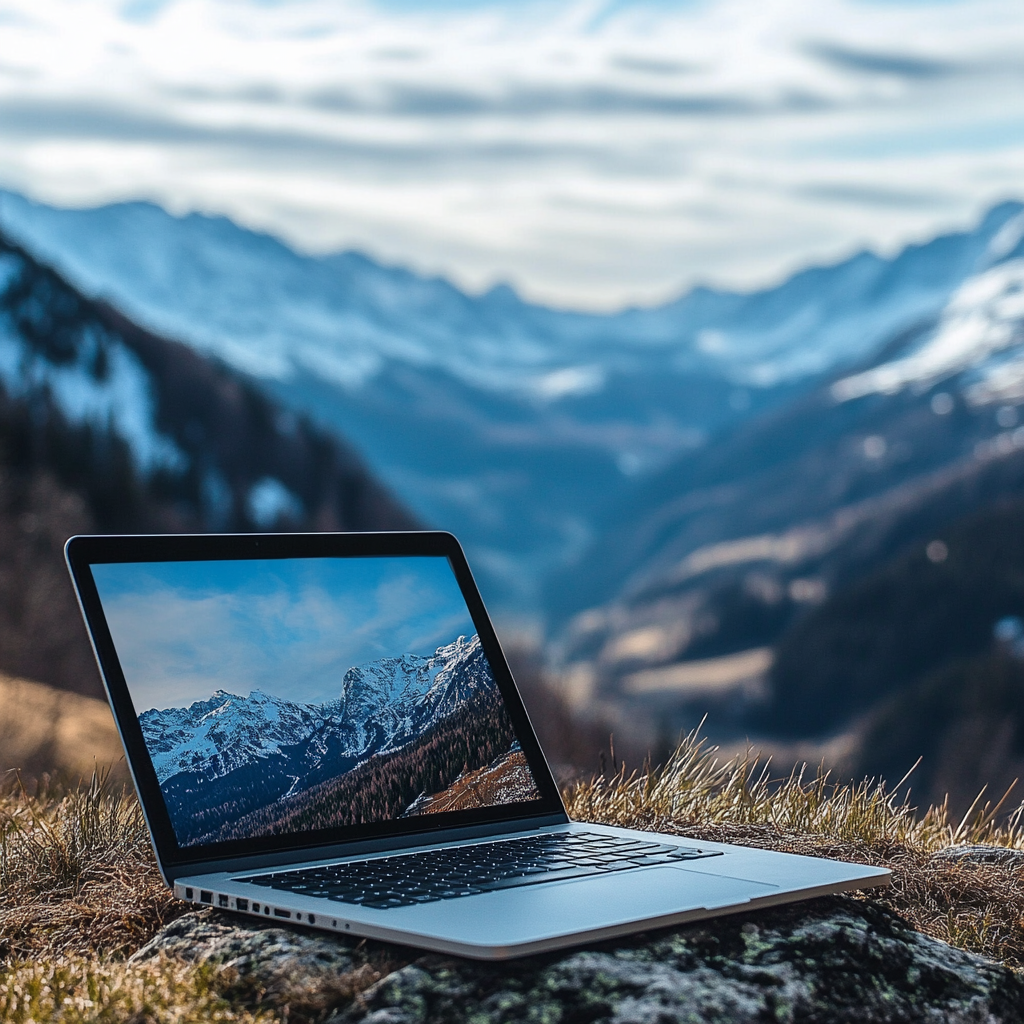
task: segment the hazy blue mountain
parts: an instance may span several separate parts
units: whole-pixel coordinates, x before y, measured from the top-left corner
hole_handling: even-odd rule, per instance
[[[1021,208],[1009,203],[994,209],[974,231],[951,234],[887,258],[864,252],[836,265],[803,271],[775,287],[747,294],[698,288],[663,306],[600,316],[550,309],[525,302],[505,286],[474,297],[441,280],[382,265],[354,252],[318,257],[300,255],[276,240],[211,216],[174,217],[148,203],[128,203],[87,210],[59,210],[5,192],[0,195],[0,225],[91,296],[102,296],[141,323],[252,375],[293,408],[310,413],[352,439],[388,484],[426,523],[451,529],[464,540],[490,603],[510,612],[536,610],[542,577],[579,557],[606,525],[602,513],[687,452],[699,450],[709,438],[808,392],[822,377],[870,360],[895,339],[938,316],[962,283],[993,257]]]
[[[246,376],[183,345],[145,331],[108,306],[85,297],[54,272],[0,234],[0,668],[11,673],[100,696],[102,691],[63,563],[62,546],[71,533],[238,531],[257,529],[379,529],[416,527],[416,522],[367,471],[346,443],[269,397]]]
[[[1010,205],[1000,209],[1001,224],[964,279],[934,316],[922,319],[858,364],[834,370],[794,400],[724,431],[699,450],[652,475],[607,516],[608,529],[548,593],[553,619],[570,619],[559,631],[559,657],[574,680],[578,699],[647,707],[656,718],[714,706],[718,720],[779,734],[788,719],[802,736],[841,729],[872,700],[908,681],[897,674],[877,675],[871,695],[856,698],[831,685],[813,656],[803,658],[800,700],[780,699],[787,670],[782,660],[769,672],[770,659],[808,650],[817,606],[840,596],[891,559],[922,558],[927,547],[962,517],[1024,493],[1024,213]],[[864,649],[870,631],[859,636],[850,615],[830,617],[832,651]],[[942,545],[929,549],[936,559],[946,558]],[[945,636],[935,636],[934,649],[942,652]]]

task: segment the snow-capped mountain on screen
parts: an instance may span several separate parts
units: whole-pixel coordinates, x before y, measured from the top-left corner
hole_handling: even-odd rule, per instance
[[[306,789],[305,780],[323,781],[325,772],[347,770],[374,754],[398,750],[465,705],[475,695],[496,685],[477,636],[469,637],[461,636],[427,656],[409,654],[383,658],[348,670],[343,678],[338,699],[318,705],[299,703],[256,690],[243,697],[221,690],[184,708],[151,709],[140,716],[140,724],[160,784],[182,774],[209,781],[261,764],[268,773],[291,780],[288,793]]]
[[[862,377],[876,365],[907,354],[907,337],[923,337],[978,275],[997,273],[1019,247],[1023,206],[1007,202],[990,209],[974,230],[951,233],[887,257],[864,251],[834,265],[802,270],[776,286],[747,294],[699,287],[662,306],[603,314],[556,310],[525,302],[505,285],[480,295],[468,295],[446,281],[383,265],[355,252],[313,257],[221,218],[193,214],[177,218],[148,203],[125,203],[93,209],[57,209],[2,191],[0,226],[94,297],[103,296],[133,317],[259,379],[276,397],[338,430],[358,446],[376,471],[425,523],[455,531],[467,548],[485,597],[496,612],[537,613],[543,578],[575,560],[607,525],[606,514],[641,483],[722,433],[818,388],[824,379],[850,378],[844,393],[887,386],[891,376],[919,373],[921,360],[894,368],[884,379]]]
[[[158,779],[162,782],[178,773],[191,773],[213,779],[281,751],[281,747],[294,744],[310,737],[331,719],[330,706],[321,707],[286,701],[255,689],[244,698],[219,689],[206,700],[195,702],[187,707],[149,710],[140,716],[140,724]]]
[[[454,713],[475,694],[495,684],[477,635],[470,638],[460,637],[428,657],[406,654],[398,658],[386,658],[347,670],[343,682],[338,732],[344,756],[363,759],[368,751],[385,753],[400,748],[440,720]]]

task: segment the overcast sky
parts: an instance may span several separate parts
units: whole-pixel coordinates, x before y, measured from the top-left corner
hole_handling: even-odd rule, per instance
[[[475,629],[448,561],[438,557],[396,558],[256,560],[94,565],[93,572],[114,643],[137,711],[188,705],[221,689],[244,697],[255,689],[293,701],[317,704],[340,698],[343,677],[348,668],[407,653],[428,656],[460,635],[475,635]]]
[[[312,252],[353,246],[392,262],[442,273],[475,290],[504,279],[532,298],[573,306],[604,307],[666,298],[697,281],[746,286],[773,281],[806,262],[835,259],[865,244],[885,249],[970,222],[995,199],[1024,195],[1024,4],[1019,0],[717,0],[504,3],[451,0],[0,0],[0,184],[52,202],[83,205],[121,198],[152,198],[173,209],[225,213]]]

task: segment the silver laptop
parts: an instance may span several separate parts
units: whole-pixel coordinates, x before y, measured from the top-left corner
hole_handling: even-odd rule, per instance
[[[889,882],[884,869],[583,823],[568,818],[459,544],[447,533],[415,533],[71,538],[65,552],[163,876],[179,898],[276,922],[281,921],[483,959],[501,959],[716,915]]]

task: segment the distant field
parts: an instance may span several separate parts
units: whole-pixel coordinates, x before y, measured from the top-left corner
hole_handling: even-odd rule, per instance
[[[0,674],[0,707],[4,708],[0,721],[0,771],[19,770],[25,779],[33,779],[45,772],[90,777],[94,769],[109,769],[114,780],[128,781],[128,774],[123,759],[123,749],[109,709],[105,702],[41,684]]]

